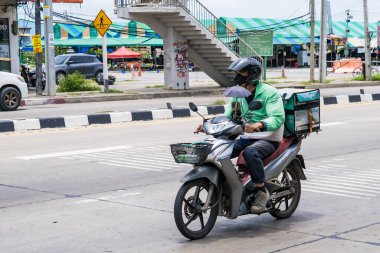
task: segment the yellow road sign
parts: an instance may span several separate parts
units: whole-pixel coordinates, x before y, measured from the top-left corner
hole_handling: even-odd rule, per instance
[[[102,36],[104,36],[110,26],[111,26],[112,22],[109,18],[102,9],[98,14],[94,21],[93,22],[94,27],[96,28],[101,35]]]
[[[34,36],[32,36],[32,40],[33,48],[35,54],[40,53],[44,52],[43,51],[41,39],[41,36],[38,34]]]

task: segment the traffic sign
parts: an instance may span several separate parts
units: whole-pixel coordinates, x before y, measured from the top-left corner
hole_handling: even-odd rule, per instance
[[[41,38],[40,34],[36,34],[38,35],[32,36],[32,42],[33,46],[34,54],[40,53],[44,52],[43,51],[42,45]]]
[[[265,30],[253,30],[249,31],[243,31],[240,35],[241,39],[253,49],[256,51],[259,56],[273,56],[273,31]],[[240,46],[240,51],[242,56],[252,56],[250,51],[245,45],[246,44],[241,43]]]
[[[94,27],[96,28],[101,35],[102,36],[106,35],[105,34],[109,28],[111,26],[112,22],[109,18],[102,9],[98,14],[94,21],[93,22]]]

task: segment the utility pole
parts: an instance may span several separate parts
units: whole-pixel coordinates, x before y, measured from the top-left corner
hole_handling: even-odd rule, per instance
[[[314,82],[314,78],[315,60],[315,40],[314,42],[315,34],[315,0],[310,0],[310,7],[311,17],[310,36],[310,82]]]
[[[45,35],[45,58],[46,70],[47,70],[46,74],[46,78],[47,96],[56,96],[55,63],[54,41],[53,24],[53,17],[52,4],[52,0],[44,0],[45,5],[44,7]]]
[[[36,56],[36,95],[42,95],[42,53],[37,53]],[[41,5],[40,0],[36,0],[35,3],[35,35],[41,35],[41,17],[40,13],[41,9]]]
[[[366,81],[370,81],[372,79],[371,76],[371,56],[370,39],[370,35],[368,29],[368,9],[367,0],[363,0],[364,20],[364,26],[365,46],[365,75]]]
[[[320,37],[320,41],[319,46],[320,44],[319,57],[319,82],[321,83],[325,83],[326,79],[326,59],[327,35],[326,37],[327,29],[327,10],[326,12],[327,4],[327,0],[321,0],[321,26]]]
[[[344,54],[345,52],[345,58],[348,58],[349,54],[348,56],[349,49],[348,51],[348,33],[350,32],[349,27],[350,20],[354,17],[351,15],[350,14],[350,10],[348,9],[344,12],[346,12],[346,34],[345,49]]]

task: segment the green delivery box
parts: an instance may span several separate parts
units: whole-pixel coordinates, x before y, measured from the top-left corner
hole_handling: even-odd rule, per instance
[[[281,95],[284,103],[285,115],[285,127],[284,134],[285,136],[296,135],[298,136],[314,132],[318,132],[320,129],[320,93],[319,89],[292,89],[279,89]]]

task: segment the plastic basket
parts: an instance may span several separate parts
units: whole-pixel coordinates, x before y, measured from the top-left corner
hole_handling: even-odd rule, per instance
[[[200,143],[184,143],[172,144],[170,145],[172,154],[174,158],[177,163],[201,164],[205,161],[211,150],[212,144],[208,143],[202,143],[204,142]]]

